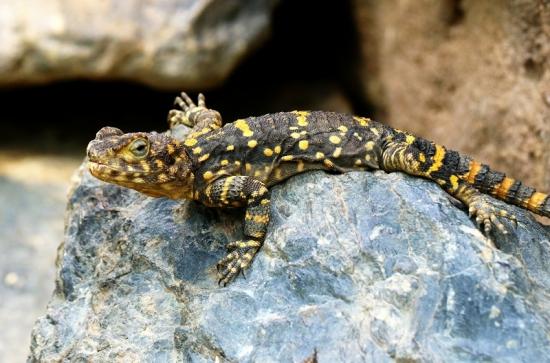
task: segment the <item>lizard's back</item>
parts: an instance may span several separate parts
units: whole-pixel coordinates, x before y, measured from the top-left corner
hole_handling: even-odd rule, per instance
[[[252,176],[268,185],[272,185],[293,175],[307,170],[322,169],[342,172],[351,169],[379,168],[380,140],[390,130],[385,126],[369,119],[331,112],[316,111],[310,112],[300,111],[271,114],[243,119],[227,124],[203,138],[198,138],[191,152],[196,158],[198,169],[196,174],[210,176],[222,175],[245,175]]]

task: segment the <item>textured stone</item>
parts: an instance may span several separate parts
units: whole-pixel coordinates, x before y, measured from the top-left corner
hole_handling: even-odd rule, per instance
[[[436,184],[399,173],[355,172],[336,176],[318,172],[302,174],[272,189],[272,219],[266,242],[249,271],[226,288],[217,287],[214,264],[224,255],[224,244],[241,236],[242,213],[210,209],[195,203],[148,198],[136,192],[100,182],[85,171],[70,195],[64,246],[60,253],[56,287],[46,315],[36,322],[32,335],[30,361],[115,361],[196,362],[217,361],[301,362],[317,350],[319,362],[460,361],[537,361],[550,355],[550,228],[538,224],[529,213],[511,206],[505,208],[518,216],[518,229],[509,224],[510,236],[497,236],[502,250],[494,249],[469,219],[466,213],[452,204]]]
[[[397,127],[406,129],[450,147],[467,153],[542,190],[550,190],[550,85],[550,6],[548,2],[535,0],[479,1],[471,0],[419,0],[415,1],[393,0],[386,1],[366,0],[354,0],[357,11],[357,23],[360,30],[363,54],[363,79],[369,96],[378,107],[385,110],[387,120]]]
[[[238,62],[264,39],[268,31],[271,12],[277,0],[157,0],[151,1],[127,0],[123,1],[109,0],[99,2],[95,0],[25,0],[0,3],[0,85],[43,82],[53,80],[78,78],[101,79],[125,79],[165,88],[202,88],[218,84],[225,79]]]

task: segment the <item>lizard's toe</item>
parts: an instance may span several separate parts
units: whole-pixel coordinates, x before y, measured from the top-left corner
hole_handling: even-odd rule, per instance
[[[225,286],[241,273],[247,268],[248,268],[253,258],[261,245],[260,241],[252,240],[246,241],[237,241],[229,243],[227,246],[229,253],[217,263],[218,279],[218,284]]]
[[[517,224],[516,218],[506,211],[496,207],[490,202],[486,196],[480,196],[469,204],[469,213],[470,217],[475,217],[476,224],[481,230],[482,226],[485,234],[489,234],[494,226],[500,233],[505,234],[509,233],[502,221],[502,217],[508,219]]]

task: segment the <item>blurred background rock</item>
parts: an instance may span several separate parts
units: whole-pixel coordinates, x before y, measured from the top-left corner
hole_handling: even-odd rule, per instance
[[[359,0],[337,1],[294,0],[153,0],[149,1],[27,0],[0,3],[0,117],[2,126],[0,152],[0,324],[0,362],[22,361],[27,354],[32,323],[43,312],[53,286],[55,250],[63,238],[63,210],[71,173],[82,161],[86,144],[101,126],[117,126],[125,131],[164,130],[166,114],[177,91],[206,92],[208,105],[221,111],[227,121],[240,117],[293,109],[323,109],[368,115],[470,154],[542,190],[550,190],[550,76],[549,69],[550,5],[536,0],[477,1],[457,0]]]

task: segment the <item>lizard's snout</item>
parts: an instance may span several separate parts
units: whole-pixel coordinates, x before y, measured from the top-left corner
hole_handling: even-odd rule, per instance
[[[97,149],[95,148],[95,144],[98,142],[95,140],[91,140],[93,141],[90,141],[87,147],[86,152],[87,155],[89,160],[93,161],[93,160],[97,159],[97,153],[93,150]]]
[[[98,159],[103,152],[104,154],[106,150],[112,147],[114,143],[107,140],[110,137],[114,137],[123,135],[122,130],[114,127],[104,127],[96,133],[96,138],[88,143],[86,152],[89,160],[94,161]]]

